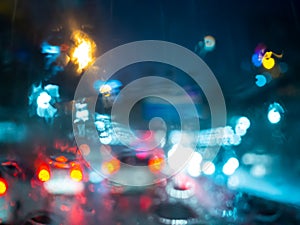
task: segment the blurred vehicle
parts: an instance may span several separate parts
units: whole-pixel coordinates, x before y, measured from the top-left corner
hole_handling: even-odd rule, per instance
[[[21,199],[20,192],[17,191],[16,188],[18,186],[17,181],[25,181],[26,176],[25,172],[21,167],[18,162],[14,160],[10,160],[6,157],[0,160],[0,224],[14,224],[16,216],[20,207],[20,203]]]
[[[105,182],[108,187],[113,194],[129,193],[138,193],[143,191],[148,190],[155,186],[159,181],[160,173],[164,166],[165,158],[163,150],[158,148],[150,151],[144,151],[128,149],[124,149],[118,150],[112,153],[113,157],[109,160],[104,162],[102,165],[102,171],[106,176]]]
[[[47,148],[44,152],[40,152],[34,164],[35,170],[34,182],[36,186],[42,186],[47,193],[55,195],[75,195],[83,192],[84,186],[84,182],[88,179],[85,173],[86,168],[83,160],[81,156],[80,152],[76,146],[61,145],[61,143],[57,143],[53,148]]]

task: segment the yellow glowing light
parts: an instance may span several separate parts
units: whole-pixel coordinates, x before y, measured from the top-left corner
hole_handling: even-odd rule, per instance
[[[162,169],[164,165],[164,159],[159,157],[155,157],[151,159],[150,158],[148,165],[151,172],[156,173],[160,172]]]
[[[272,69],[275,65],[275,60],[272,58],[263,57],[262,62],[263,67],[267,69]]]
[[[1,179],[0,182],[0,195],[2,195],[6,193],[7,187],[6,182],[5,181]]]
[[[95,42],[91,39],[90,39],[88,35],[83,32],[79,30],[77,30],[72,33],[71,38],[75,45],[75,47],[71,49],[71,61],[78,66],[77,71],[79,73],[80,73],[89,66],[91,65],[94,60],[94,56],[96,48],[96,46]]]
[[[269,51],[265,53],[263,57],[262,62],[263,67],[267,69],[271,69],[275,66],[275,62],[274,58],[271,57],[274,56],[278,58],[282,58],[283,56],[283,54],[277,54],[271,51]]]
[[[78,182],[82,180],[83,176],[81,170],[77,169],[72,169],[70,175],[73,180]]]
[[[109,97],[111,93],[112,89],[110,85],[106,84],[102,85],[101,86],[99,89],[99,92],[105,96],[105,97]]]
[[[38,174],[38,177],[40,181],[45,182],[49,180],[50,178],[50,172],[46,169],[41,169]]]
[[[120,167],[120,161],[117,159],[113,159],[111,160],[103,163],[102,168],[103,172],[107,174],[112,174],[118,171],[119,171]]]

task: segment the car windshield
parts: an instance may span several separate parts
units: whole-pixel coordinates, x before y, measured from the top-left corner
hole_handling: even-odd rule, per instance
[[[299,151],[300,101],[299,55],[300,49],[300,0],[209,1],[205,0],[55,0],[0,0],[0,171],[0,223],[11,224],[119,225],[199,224],[222,225],[300,225],[300,155]]]

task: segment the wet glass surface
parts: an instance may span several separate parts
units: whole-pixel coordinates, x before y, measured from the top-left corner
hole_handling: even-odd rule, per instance
[[[182,225],[187,224],[300,225],[300,175],[299,134],[300,94],[299,75],[300,5],[297,0],[249,1],[200,1],[76,0],[39,1],[1,0],[0,5],[0,101],[0,224],[69,224],[142,225],[165,224]]]

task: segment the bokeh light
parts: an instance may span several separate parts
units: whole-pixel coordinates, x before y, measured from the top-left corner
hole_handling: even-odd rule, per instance
[[[7,190],[7,184],[5,180],[1,178],[0,179],[0,196],[5,194]]]
[[[266,85],[267,81],[267,79],[263,74],[259,74],[255,76],[256,80],[256,84],[258,87],[262,87]]]
[[[211,175],[215,173],[215,166],[213,162],[209,161],[205,162],[202,166],[202,169],[203,173],[207,175]]]
[[[268,115],[267,116],[270,123],[275,124],[279,123],[282,117],[283,112],[284,114],[284,110],[283,108],[280,104],[275,102],[275,103],[270,104],[268,111]]]
[[[72,169],[70,173],[70,176],[73,180],[78,182],[82,180],[83,176],[82,171],[79,169]]]
[[[71,60],[74,64],[78,66],[77,71],[78,73],[82,73],[82,71],[92,64],[94,60],[95,56],[96,46],[95,42],[85,33],[84,32],[79,30],[75,30],[72,34],[70,39],[74,42],[75,46],[71,51]]]
[[[222,171],[224,174],[229,176],[233,174],[239,166],[239,163],[238,159],[237,159],[233,157],[231,158],[229,158],[227,162],[224,165]]]
[[[43,182],[45,182],[49,180],[50,178],[50,171],[47,169],[41,169],[38,174],[38,179]]]
[[[49,103],[51,100],[51,96],[46,92],[41,92],[37,98],[37,104],[39,108],[46,109],[49,107],[50,103]]]

